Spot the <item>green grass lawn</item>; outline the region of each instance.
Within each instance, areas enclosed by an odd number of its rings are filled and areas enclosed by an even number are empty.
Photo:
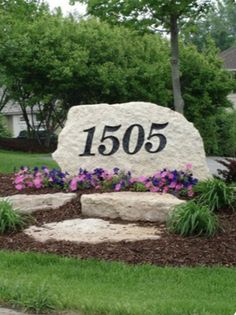
[[[49,255],[0,252],[0,303],[9,302],[17,307],[35,310],[39,312],[45,309],[53,309],[57,312],[64,310],[72,310],[84,314],[129,315],[233,315],[236,310],[236,269],[215,267],[216,268],[161,268],[147,265],[139,266],[131,266],[121,263],[100,262],[93,260],[81,261],[81,260],[65,258]]]
[[[56,163],[51,159],[51,155],[49,154],[34,154],[19,152],[0,150],[0,173],[10,173],[14,172],[14,169],[18,170],[21,166],[27,166],[32,167],[37,166],[41,167],[43,165],[47,166],[51,168],[56,167],[58,167]]]

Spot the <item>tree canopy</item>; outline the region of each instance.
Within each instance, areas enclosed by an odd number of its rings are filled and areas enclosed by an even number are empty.
[[[14,12],[6,11],[0,8],[0,23],[2,31],[0,35],[0,85],[6,89],[8,96],[19,103],[27,122],[26,106],[34,109],[37,104],[39,122],[51,133],[59,126],[63,126],[69,107],[73,105],[101,103],[106,102],[110,103],[134,101],[150,101],[163,106],[173,107],[173,97],[171,83],[171,66],[169,62],[169,41],[158,34],[147,32],[142,34],[138,31],[119,26],[110,26],[107,22],[103,22],[93,18],[77,21],[71,17],[64,18],[60,13],[51,14],[45,6],[41,10],[36,6],[37,17],[32,11],[29,17],[25,14],[24,18],[16,17]],[[229,74],[223,69],[216,50],[212,47],[203,53],[199,53],[195,47],[182,45],[180,52],[183,98],[186,104],[185,109],[185,116],[197,126],[205,139],[207,138],[208,119],[222,108],[229,106],[226,96],[233,89],[233,84]],[[29,129],[34,129],[28,120]]]
[[[171,54],[171,62],[172,84],[175,110],[181,113],[184,113],[184,102],[181,91],[181,82],[179,67],[179,46],[178,39],[180,26],[189,21],[189,17],[192,20],[198,17],[209,8],[211,1],[209,0],[168,0],[164,1],[158,0],[154,1],[150,0],[128,0],[124,1],[120,0],[71,0],[71,3],[78,1],[87,5],[87,9],[89,14],[96,16],[103,20],[105,20],[112,24],[121,24],[133,27],[141,31],[155,31],[160,27],[164,27],[169,34],[170,32]]]
[[[213,39],[216,46],[222,51],[234,46],[236,46],[236,2],[233,0],[217,0],[209,11],[204,18],[199,19],[194,25],[188,26],[183,30],[183,34],[184,40],[188,43],[190,42],[196,45],[201,52],[207,45],[208,47],[209,39]]]

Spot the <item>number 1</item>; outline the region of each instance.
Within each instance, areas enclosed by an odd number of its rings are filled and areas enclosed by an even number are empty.
[[[95,127],[91,127],[93,128],[90,128],[82,131],[84,132],[88,132],[84,153],[83,153],[78,156],[93,156],[96,154],[92,153],[91,152],[92,144],[95,131]]]

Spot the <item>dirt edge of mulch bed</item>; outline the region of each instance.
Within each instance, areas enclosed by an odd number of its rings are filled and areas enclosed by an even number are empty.
[[[168,233],[161,223],[145,223],[139,222],[138,225],[146,225],[155,226],[163,230],[162,237],[157,240],[147,240],[132,242],[128,242],[124,241],[116,243],[107,242],[96,244],[81,243],[79,244],[66,241],[49,241],[45,243],[38,242],[21,232],[0,236],[0,249],[8,250],[12,251],[50,253],[70,257],[75,257],[83,259],[94,258],[101,260],[116,261],[121,261],[133,264],[141,264],[146,263],[161,266],[229,266],[236,266],[236,213],[225,212],[219,213],[219,220],[222,228],[213,238],[195,237],[190,237],[186,238],[176,235]],[[71,202],[55,210],[43,211],[38,211],[33,214],[34,224],[40,225],[47,223],[81,217],[81,208],[80,201],[81,193],[78,193],[76,198]],[[12,195],[16,193],[12,184],[11,175],[0,175],[0,196]],[[120,223],[120,220],[112,220],[113,223]],[[94,193],[91,189],[85,193]],[[48,193],[47,189],[39,192]],[[50,193],[58,191],[50,189]],[[35,191],[28,191],[27,193],[35,193]]]

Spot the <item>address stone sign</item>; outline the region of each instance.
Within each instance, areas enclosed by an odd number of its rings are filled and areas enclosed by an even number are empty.
[[[126,171],[130,170],[134,176],[147,175],[152,175],[157,171],[166,167],[170,169],[183,169],[186,163],[191,163],[193,166],[193,174],[201,180],[210,176],[209,172],[205,159],[205,154],[201,137],[198,132],[191,123],[186,120],[182,115],[171,110],[151,103],[137,102],[130,103],[109,105],[108,104],[88,105],[75,106],[70,109],[65,127],[61,132],[59,136],[58,149],[53,153],[53,157],[58,163],[62,169],[68,172],[72,175],[77,174],[80,167],[89,170],[100,167],[111,171],[115,166]]]

